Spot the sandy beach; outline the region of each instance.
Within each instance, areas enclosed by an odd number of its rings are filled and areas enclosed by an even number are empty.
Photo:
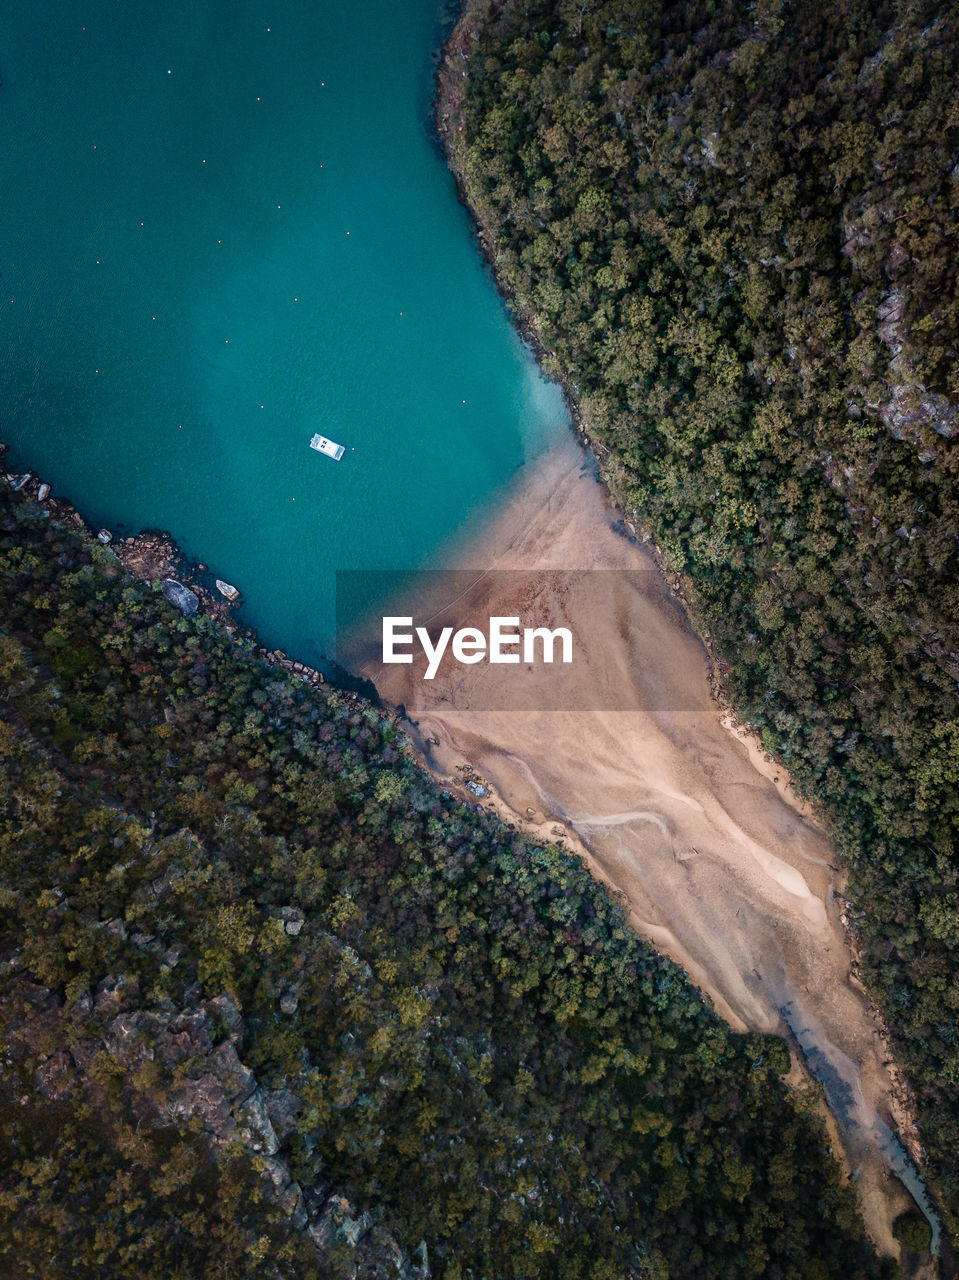
[[[629,570],[618,574],[558,575],[559,588],[538,587],[537,610],[554,625],[565,618],[577,626],[577,662],[561,674],[572,706],[579,687],[617,689],[620,702],[581,698],[585,710],[505,710],[493,684],[499,671],[487,665],[443,667],[424,700],[411,699],[410,667],[365,666],[384,699],[406,708],[408,731],[431,770],[450,785],[461,787],[470,770],[494,789],[489,801],[509,820],[552,840],[559,837],[623,897],[635,930],[682,966],[734,1028],[787,1033],[797,1058],[821,1080],[836,1123],[848,1171],[855,1174],[869,1232],[882,1252],[899,1255],[890,1223],[911,1201],[888,1167],[904,1160],[893,1131],[913,1143],[881,1034],[851,969],[852,957],[840,918],[842,877],[825,833],[751,735],[728,720],[712,694],[710,659],[645,548],[623,530],[581,448],[571,434],[524,478],[483,537],[460,556],[460,567],[476,570],[474,609],[508,616],[529,605],[529,580],[519,570]]]

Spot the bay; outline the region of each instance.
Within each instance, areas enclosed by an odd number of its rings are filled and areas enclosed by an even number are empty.
[[[17,466],[30,466],[93,520],[120,533],[146,527],[169,529],[187,554],[242,588],[244,618],[270,643],[311,663],[330,650],[334,620],[334,570],[433,567],[497,505],[520,468],[540,456],[567,420],[560,391],[543,380],[496,296],[431,130],[432,57],[442,37],[443,7],[437,0],[254,3],[51,0],[8,8],[0,28],[0,430]],[[317,430],[347,447],[339,464],[307,448]]]

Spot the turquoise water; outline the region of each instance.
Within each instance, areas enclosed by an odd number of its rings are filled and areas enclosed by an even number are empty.
[[[186,552],[243,590],[243,617],[271,643],[310,661],[331,647],[334,569],[435,567],[438,548],[491,510],[518,469],[542,452],[566,418],[560,393],[543,381],[513,331],[484,268],[430,129],[431,59],[442,34],[440,0],[256,3],[221,0],[45,0],[44,5],[9,5],[0,21],[0,340],[0,432],[20,466],[30,466],[97,523],[121,532],[150,527],[169,529]],[[347,446],[339,464],[307,448],[316,430]]]

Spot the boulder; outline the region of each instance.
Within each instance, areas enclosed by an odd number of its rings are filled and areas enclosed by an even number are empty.
[[[37,492],[37,501],[44,502],[49,497],[51,490],[51,486],[47,483],[43,483],[39,485]]]
[[[112,542],[113,536],[109,530],[102,528],[97,532],[97,538],[100,543],[104,545],[108,545]]]
[[[305,921],[305,916],[303,911],[299,908],[291,906],[284,906],[281,910],[281,917],[284,922],[284,927],[287,934],[291,936],[297,936],[300,932]]]
[[[231,1036],[242,1035],[245,1029],[240,1007],[235,999],[229,993],[223,993],[207,1001],[207,1009],[222,1020],[228,1028]]]
[[[228,1041],[216,1046],[211,1055],[211,1060],[228,1096],[233,1101],[243,1101],[251,1095],[256,1087],[254,1074],[240,1061],[233,1043]]]
[[[122,1064],[125,1072],[132,1075],[154,1059],[154,1052],[145,1041],[142,1032],[149,1029],[144,1027],[142,1016],[135,1013],[120,1015],[111,1021],[106,1030],[104,1041],[105,1046],[117,1062]]]
[[[291,1183],[291,1176],[289,1170],[283,1161],[273,1156],[262,1157],[263,1171],[272,1184],[274,1192],[277,1196],[285,1190]]]
[[[304,1103],[292,1090],[284,1086],[266,1094],[267,1113],[277,1135],[282,1142],[287,1139],[296,1131],[296,1118],[303,1109]]]
[[[136,990],[136,984],[129,981],[122,975],[108,975],[97,985],[95,993],[94,1006],[99,1013],[104,1014],[120,1008],[125,996]]]
[[[418,1280],[431,1280],[431,1272],[428,1258],[427,1243],[422,1239],[413,1255],[413,1276]]]
[[[227,1096],[219,1079],[210,1072],[197,1079],[184,1082],[172,1097],[168,1106],[168,1112],[172,1118],[184,1120],[197,1116],[216,1144],[222,1144],[231,1140],[236,1132],[236,1125]]]
[[[67,1051],[61,1051],[48,1058],[36,1069],[34,1077],[35,1087],[46,1098],[53,1101],[61,1101],[71,1092],[76,1082],[76,1074],[72,1057]]]
[[[325,1253],[335,1239],[343,1240],[351,1249],[355,1249],[358,1242],[369,1230],[373,1221],[372,1216],[366,1211],[354,1217],[356,1210],[348,1198],[341,1194],[333,1194],[328,1201],[320,1220],[311,1224],[308,1233],[318,1249]]]
[[[262,1153],[269,1156],[275,1155],[279,1148],[278,1139],[270,1121],[264,1097],[259,1087],[247,1100],[244,1106],[239,1110],[237,1118],[239,1122],[245,1129],[241,1136],[251,1146],[253,1151]]]
[[[940,436],[951,440],[959,431],[959,411],[943,394],[926,392],[923,386],[913,387],[897,383],[889,401],[880,406],[880,417],[892,437],[900,441],[910,437],[918,440],[922,427],[929,426]]]
[[[307,1226],[309,1219],[304,1203],[302,1191],[298,1183],[292,1181],[279,1198],[279,1206],[281,1210],[290,1220],[291,1225],[297,1230],[302,1231]]]
[[[215,584],[218,591],[228,600],[233,601],[239,598],[240,594],[239,590],[234,586],[220,579],[216,579]]]
[[[161,583],[161,590],[166,599],[172,604],[186,617],[197,613],[199,602],[197,595],[192,591],[175,580],[168,578]]]

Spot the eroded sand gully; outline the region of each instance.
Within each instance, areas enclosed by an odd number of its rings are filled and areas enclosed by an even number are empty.
[[[735,1028],[785,1032],[787,1020],[827,1090],[850,1168],[856,1171],[869,1231],[882,1251],[898,1254],[889,1223],[909,1202],[899,1182],[888,1175],[889,1129],[896,1111],[882,1043],[854,978],[839,918],[835,856],[810,814],[789,795],[788,780],[724,724],[710,692],[707,655],[656,572],[628,576],[610,599],[610,574],[595,601],[559,599],[546,602],[552,620],[575,613],[578,670],[601,667],[605,681],[622,683],[626,710],[528,712],[480,710],[487,664],[438,675],[426,708],[409,704],[408,667],[367,669],[386,699],[407,706],[412,736],[436,774],[459,781],[456,766],[468,762],[492,784],[515,820],[550,837],[559,821],[566,829],[567,844],[585,855],[596,873],[626,894],[635,929],[682,965]],[[528,568],[656,570],[647,551],[612,528],[616,518],[572,438],[554,451],[509,503],[480,546],[474,543],[462,563],[500,569]],[[493,574],[485,602],[492,614],[517,612],[508,577]]]

